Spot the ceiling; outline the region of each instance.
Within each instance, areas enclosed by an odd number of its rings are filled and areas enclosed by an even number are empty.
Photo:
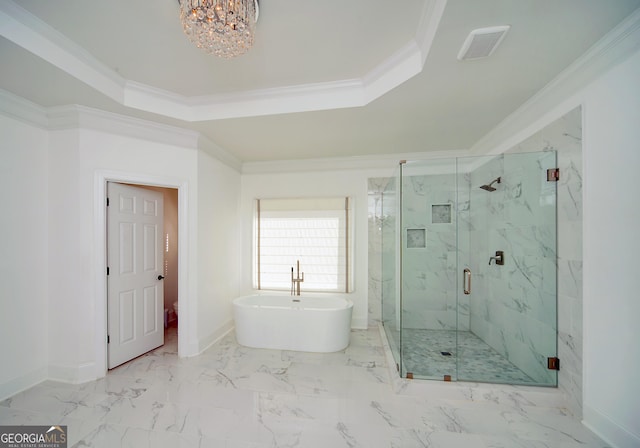
[[[248,53],[233,60],[220,59],[195,48],[182,33],[177,0],[44,1],[40,0],[2,1],[0,5],[0,88],[46,107],[76,104],[198,131],[242,162],[385,155],[416,152],[458,150],[469,148],[585,52],[640,5],[640,0],[406,0],[397,3],[384,0],[336,0],[310,1],[261,0],[255,45]],[[508,24],[512,27],[492,57],[458,62],[457,53],[471,29]]]

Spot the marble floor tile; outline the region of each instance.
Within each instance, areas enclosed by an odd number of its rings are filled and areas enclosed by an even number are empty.
[[[548,448],[607,447],[564,408],[560,390],[547,388],[523,388],[471,383],[444,383],[440,381],[414,380],[399,387],[395,367],[387,363],[391,356],[378,328],[352,331],[350,347],[337,353],[323,354],[246,348],[238,345],[233,334],[227,335],[199,356],[186,359],[177,357],[177,334],[174,328],[168,330],[164,346],[113,370],[104,378],[88,383],[76,385],[46,381],[0,403],[0,425],[18,424],[33,425],[62,424],[68,426],[70,447],[237,448],[377,448],[456,448]]]

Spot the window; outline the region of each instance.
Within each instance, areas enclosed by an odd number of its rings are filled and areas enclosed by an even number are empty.
[[[302,291],[322,291],[347,292],[351,291],[350,258],[350,199],[344,197],[338,198],[267,199],[256,200],[254,285],[257,289],[290,290],[292,286],[291,276],[297,277],[297,262],[300,262],[300,274],[304,273],[304,281],[301,285]]]

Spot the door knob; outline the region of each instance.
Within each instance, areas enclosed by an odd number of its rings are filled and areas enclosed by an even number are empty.
[[[157,279],[159,280],[163,280],[165,277],[161,275],[158,275]]]

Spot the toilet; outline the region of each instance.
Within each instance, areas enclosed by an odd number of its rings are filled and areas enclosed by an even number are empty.
[[[176,302],[173,302],[173,309],[175,313],[177,319],[178,315],[178,301],[174,301]]]

